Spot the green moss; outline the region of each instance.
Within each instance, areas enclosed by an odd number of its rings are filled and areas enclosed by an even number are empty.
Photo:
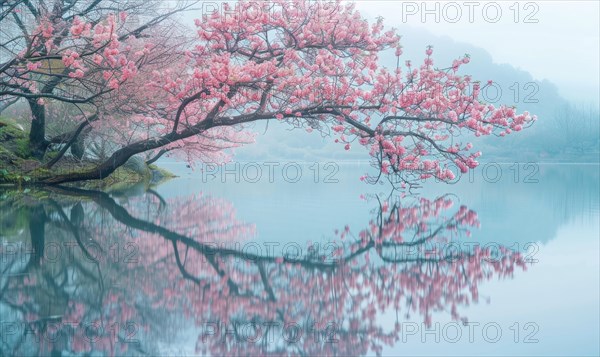
[[[6,151],[21,158],[30,158],[31,156],[29,145],[28,133],[17,127],[13,121],[5,118],[0,118],[0,141],[3,147],[0,151],[0,155],[6,155]]]
[[[50,169],[47,169],[42,167],[38,167],[31,172],[30,175],[35,178],[51,176],[51,175],[56,173],[57,172]]]
[[[26,159],[31,157],[31,152],[29,144],[29,139],[25,137],[26,138],[18,138],[14,140],[16,146],[15,149],[15,154],[20,157]]]
[[[52,160],[56,158],[58,156],[59,152],[58,150],[48,150],[44,155],[43,162],[47,162]]]
[[[8,120],[4,118],[0,118],[0,140],[4,142],[8,141],[17,140],[28,139],[28,133],[20,129],[17,124],[12,121]]]
[[[147,186],[149,186],[151,177],[150,172],[142,174],[124,167],[119,167],[109,176],[101,180],[91,180],[79,183],[75,183],[75,185],[84,187],[88,189],[98,189],[106,191],[120,191],[125,190],[133,186],[140,184]]]
[[[14,138],[26,138],[28,135],[28,133],[20,129],[17,125],[17,123],[10,119],[2,117],[0,117],[0,140],[5,141],[10,140]]]
[[[150,176],[149,177],[149,172],[140,173],[124,167],[120,167],[114,171],[110,176],[105,179],[105,182],[109,184],[126,183],[137,183],[137,182],[149,180]]]
[[[0,139],[3,141],[10,140],[16,138],[21,138],[26,137],[26,133],[21,130],[18,128],[11,125],[0,126]]]
[[[14,153],[0,145],[0,163],[2,163],[2,167],[6,166],[7,167],[17,164],[20,160]]]

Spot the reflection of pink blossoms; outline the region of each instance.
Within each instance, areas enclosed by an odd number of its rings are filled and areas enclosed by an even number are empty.
[[[521,255],[502,247],[495,257],[490,250],[475,246],[469,249],[453,250],[443,249],[479,224],[476,213],[464,206],[454,208],[454,201],[448,195],[432,200],[423,199],[381,202],[368,226],[356,233],[348,226],[335,233],[339,239],[330,245],[307,250],[301,257],[258,255],[244,249],[243,241],[255,235],[253,226],[238,222],[230,203],[201,194],[189,197],[163,200],[156,195],[130,198],[120,206],[107,194],[95,194],[82,206],[85,218],[73,232],[64,221],[58,227],[47,228],[49,236],[72,234],[89,237],[106,249],[97,264],[77,255],[74,262],[63,261],[57,265],[43,264],[29,272],[30,279],[12,279],[3,300],[18,298],[18,304],[30,307],[26,317],[30,321],[41,320],[44,311],[41,296],[52,295],[54,309],[61,306],[64,311],[52,311],[63,321],[102,321],[103,325],[136,323],[140,344],[149,346],[166,334],[175,334],[182,324],[193,321],[202,332],[197,338],[196,351],[215,355],[234,354],[364,354],[395,343],[400,336],[399,323],[415,316],[429,326],[435,313],[447,313],[455,320],[466,321],[459,311],[460,307],[479,302],[479,283],[496,277],[511,277],[516,267],[526,268]],[[122,354],[137,348],[135,344],[116,343],[106,333],[94,343],[84,340],[73,340],[68,349],[77,352],[99,350]],[[75,269],[72,284],[77,287],[61,293],[50,286],[45,269],[56,271]],[[257,326],[271,325],[276,338],[268,343],[252,343],[247,338],[224,333],[241,328],[246,334],[262,336]],[[285,326],[299,326],[302,335],[292,343],[284,342]],[[399,317],[395,326],[386,326],[377,317],[386,314]],[[218,331],[207,336],[205,329],[208,322],[218,323]],[[326,339],[333,331],[337,343],[332,343]]]

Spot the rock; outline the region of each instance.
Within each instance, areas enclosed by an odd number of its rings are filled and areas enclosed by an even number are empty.
[[[151,184],[156,184],[160,182],[166,178],[164,174],[159,170],[151,170],[152,175],[151,180]]]
[[[134,156],[133,156],[122,166],[142,176],[144,176],[148,175],[148,170],[149,170],[144,160],[143,161],[140,157]]]

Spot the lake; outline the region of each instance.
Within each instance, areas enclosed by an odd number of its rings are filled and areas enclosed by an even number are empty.
[[[1,355],[45,355],[61,352],[71,355],[194,355],[198,354],[273,355],[289,354],[322,355],[599,355],[599,254],[599,166],[524,163],[484,164],[454,184],[428,182],[410,192],[393,191],[388,184],[369,185],[358,179],[370,169],[366,163],[246,162],[219,168],[207,165],[190,170],[185,165],[167,162],[162,165],[180,176],[151,189],[140,187],[109,193],[64,187],[19,192],[0,189],[0,234],[1,244],[0,313],[2,324]]]

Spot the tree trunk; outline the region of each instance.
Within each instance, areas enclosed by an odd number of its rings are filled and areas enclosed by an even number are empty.
[[[31,151],[31,155],[39,159],[42,158],[46,150],[48,143],[45,138],[45,106],[37,103],[35,99],[28,100],[32,116],[31,127],[29,137],[29,147]]]
[[[84,144],[85,139],[85,135],[80,135],[75,141],[72,145],[70,149],[72,155],[78,159],[80,160],[83,158],[85,150],[85,142]]]
[[[161,137],[147,139],[133,143],[116,151],[106,160],[94,168],[86,171],[69,173],[40,178],[38,182],[49,184],[56,184],[86,180],[103,179],[107,177],[119,167],[126,163],[129,158],[136,154],[150,150],[159,148],[175,141],[195,135],[213,126],[212,120],[206,120],[179,133],[172,132]]]
[[[150,150],[161,148],[172,143],[201,133],[217,126],[230,126],[260,119],[271,119],[270,116],[263,117],[257,116],[249,120],[244,121],[215,123],[214,119],[220,109],[225,105],[225,100],[220,100],[207,115],[204,120],[179,132],[174,130],[162,136],[145,139],[128,145],[114,152],[109,158],[93,168],[85,171],[77,172],[41,177],[36,179],[36,183],[49,184],[58,184],[86,180],[103,179],[107,177],[119,167],[123,165],[134,155]],[[230,99],[238,92],[234,89],[228,93],[227,97]]]

